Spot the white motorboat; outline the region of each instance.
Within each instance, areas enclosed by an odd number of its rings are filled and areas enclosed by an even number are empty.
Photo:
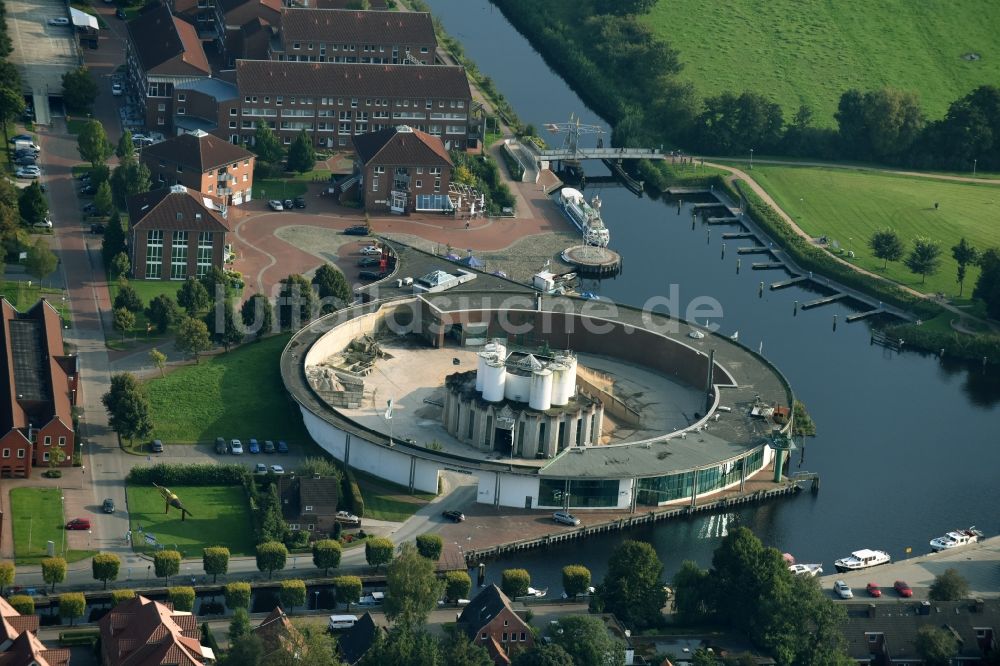
[[[962,547],[976,543],[983,537],[983,533],[973,526],[968,529],[948,532],[946,535],[933,539],[929,542],[932,549],[936,552]]]
[[[609,244],[610,233],[603,223],[600,213],[601,201],[599,197],[595,196],[589,205],[581,192],[573,188],[563,188],[560,192],[559,202],[563,211],[582,233],[585,245],[605,247]]]
[[[841,573],[869,568],[889,563],[891,559],[890,555],[884,551],[867,549],[852,552],[850,556],[836,560],[834,563],[836,570]]]
[[[814,564],[793,564],[788,567],[791,572],[796,575],[806,575],[812,577],[820,575],[824,572],[821,564],[816,563]]]
[[[546,597],[547,592],[547,588],[543,589],[536,589],[529,586],[527,590],[527,596],[538,598]]]

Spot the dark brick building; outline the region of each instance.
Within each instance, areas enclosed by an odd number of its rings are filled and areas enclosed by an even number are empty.
[[[473,643],[485,647],[498,666],[510,663],[514,654],[519,651],[532,649],[534,645],[534,636],[530,626],[513,610],[509,599],[495,584],[491,584],[476,595],[464,609],[457,621],[458,628],[465,633]]]
[[[404,125],[353,137],[357,157],[356,170],[360,175],[359,186],[365,210],[374,214],[389,212],[402,214],[418,211],[441,211],[452,209],[448,196],[453,164],[447,151],[439,138]]]
[[[283,516],[290,529],[312,532],[322,538],[332,532],[339,500],[339,479],[333,478],[299,477],[290,475],[279,477],[278,489],[281,499]]]
[[[231,67],[238,58],[262,58],[266,56],[271,37],[280,30],[282,0],[215,0],[216,45],[226,63]]]
[[[150,146],[142,151],[141,160],[150,170],[153,187],[166,187],[172,185],[182,185],[189,189],[221,199],[227,205],[239,205],[252,199],[253,175],[255,156],[244,148],[200,130],[182,134]]]

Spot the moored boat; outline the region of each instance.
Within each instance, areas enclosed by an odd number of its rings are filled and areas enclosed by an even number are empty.
[[[601,201],[596,195],[590,204],[579,190],[572,188],[563,188],[560,192],[559,199],[560,205],[566,215],[582,233],[585,244],[601,247],[606,247],[610,240],[610,232],[605,226],[600,214]]]
[[[859,570],[890,563],[891,559],[890,555],[884,551],[867,549],[861,550],[852,552],[850,556],[836,560],[834,564],[837,571],[843,573],[843,572]]]
[[[936,552],[962,547],[976,543],[983,537],[983,533],[973,526],[967,529],[949,532],[943,536],[933,539],[929,542],[932,549]]]
[[[791,572],[796,575],[806,575],[813,577],[823,574],[823,569],[821,564],[815,563],[813,564],[793,564],[788,567]]]
[[[527,590],[527,596],[539,598],[547,596],[547,588],[543,589],[536,589],[529,586]]]

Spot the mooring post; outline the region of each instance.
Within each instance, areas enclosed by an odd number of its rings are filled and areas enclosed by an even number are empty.
[[[740,273],[741,265],[741,260],[742,259],[738,258],[736,264],[736,271],[738,275]]]
[[[721,258],[723,259],[725,258],[726,250],[726,244],[727,243],[723,242],[721,248]]]
[[[797,316],[797,314],[799,307],[799,302],[796,300],[793,305],[793,316]]]
[[[764,283],[762,280],[759,284],[758,293],[758,298],[762,298],[764,291]]]

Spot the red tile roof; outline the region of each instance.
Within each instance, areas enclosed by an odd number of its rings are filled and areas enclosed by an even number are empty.
[[[187,231],[229,231],[228,223],[218,210],[221,201],[211,196],[176,185],[171,187],[157,190],[131,197],[127,201],[130,223],[130,230],[136,228]],[[206,202],[214,207],[209,207]]]
[[[161,159],[189,168],[200,173],[233,163],[255,159],[255,155],[242,147],[210,134],[198,130],[196,131],[175,136],[142,149],[142,160],[146,162],[154,162]]]
[[[194,27],[180,19],[173,16],[165,5],[160,4],[141,13],[127,24],[129,39],[144,71],[148,74],[208,76],[212,73],[201,42]]]
[[[311,40],[319,42],[345,44],[359,43],[370,44],[437,44],[430,13],[413,12],[355,11],[351,10],[286,8],[283,12],[281,23],[281,38],[286,43],[302,40]]]
[[[205,665],[196,616],[175,613],[169,605],[156,602],[141,596],[120,603],[99,621],[105,666],[201,666]]]
[[[400,126],[352,137],[356,151],[363,164],[367,165],[376,160],[380,165],[393,166],[452,166],[452,161],[441,140],[424,132],[405,126]]]

